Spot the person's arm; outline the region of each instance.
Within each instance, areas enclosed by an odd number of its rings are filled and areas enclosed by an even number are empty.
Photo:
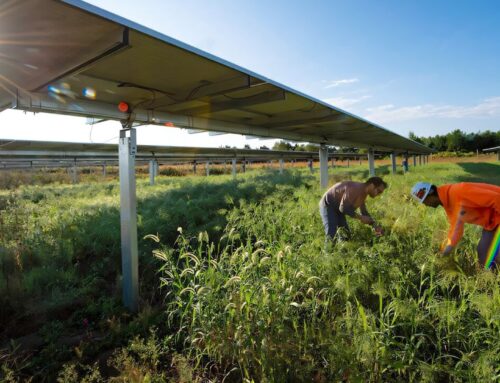
[[[447,242],[441,253],[443,255],[447,255],[451,253],[458,243],[463,236],[464,228],[464,222],[462,217],[465,213],[460,206],[460,208],[455,209],[452,216],[450,220],[450,229],[449,227]]]
[[[368,211],[367,207],[366,209],[366,204],[364,201],[359,208],[359,209],[361,212],[360,221],[367,225],[373,225],[374,228],[375,226],[375,221],[372,217]]]
[[[356,209],[352,203],[350,203],[347,197],[347,193],[345,193],[341,200],[340,204],[339,205],[339,211],[342,213],[359,220],[363,223],[369,225],[374,223],[373,219],[368,215],[360,214],[356,213]]]
[[[366,207],[366,203],[364,201],[363,203],[360,207],[360,210],[363,216],[369,217],[371,220],[371,222],[366,224],[371,224],[373,227],[377,236],[379,236],[384,235],[384,231],[382,227],[376,223],[376,222],[371,216]]]
[[[360,207],[360,211],[362,215],[371,217],[371,216],[368,211],[366,207],[366,203],[364,202],[363,202]]]

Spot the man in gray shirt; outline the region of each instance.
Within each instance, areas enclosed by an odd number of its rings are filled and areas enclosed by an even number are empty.
[[[375,225],[375,221],[369,214],[366,208],[365,201],[368,196],[373,198],[381,194],[387,188],[387,184],[379,177],[371,177],[365,183],[350,181],[345,181],[337,183],[327,190],[321,199],[319,205],[320,213],[327,238],[334,239],[339,228],[343,228],[346,234],[350,234],[346,218],[346,215],[359,220],[363,223],[369,225]],[[374,227],[378,235],[382,234],[382,228],[375,226]],[[359,208],[361,214],[355,212]]]

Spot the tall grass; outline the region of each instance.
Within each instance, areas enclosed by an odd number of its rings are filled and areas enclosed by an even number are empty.
[[[1,194],[0,247],[3,277],[0,287],[13,316],[30,310],[30,306],[15,304],[16,298],[39,302],[38,312],[57,309],[66,329],[75,330],[84,318],[89,319],[93,330],[111,334],[96,346],[80,345],[76,355],[47,346],[30,365],[16,369],[12,363],[7,366],[11,374],[34,374],[48,357],[55,361],[50,376],[60,370],[60,379],[104,379],[105,371],[93,364],[103,349],[116,349],[111,376],[130,381],[175,379],[181,381],[308,381],[391,382],[494,381],[500,379],[500,280],[497,274],[476,268],[475,247],[481,231],[470,226],[454,256],[445,259],[437,254],[448,225],[443,211],[415,205],[408,196],[412,183],[423,179],[437,184],[462,181],[484,181],[500,184],[499,166],[492,164],[433,164],[402,175],[385,175],[390,186],[381,197],[368,202],[369,211],[386,228],[386,236],[377,239],[369,227],[350,221],[354,240],[325,248],[323,230],[317,209],[320,196],[317,177],[301,170],[282,176],[267,172],[249,173],[235,182],[226,176],[203,179],[161,178],[153,188],[141,181],[138,188],[140,241],[142,312],[134,319],[119,310],[119,245],[117,184],[29,187]],[[361,179],[367,176],[364,166],[331,171],[331,183],[346,178]],[[77,310],[61,316],[61,307],[78,300]],[[147,329],[153,325],[158,329],[151,335]]]
[[[471,226],[454,258],[444,259],[437,255],[447,224],[442,211],[431,211],[411,202],[408,195],[411,184],[422,177],[439,184],[469,177],[459,167],[432,166],[433,173],[421,171],[397,177],[387,176],[390,187],[380,200],[370,202],[370,210],[388,230],[388,235],[376,239],[368,228],[354,224],[355,239],[349,243],[340,243],[325,251],[323,247],[322,229],[316,211],[319,192],[313,188],[283,188],[260,203],[244,204],[230,213],[224,237],[216,243],[210,241],[207,235],[200,234],[195,245],[182,234],[175,249],[156,250],[155,255],[163,261],[162,280],[166,300],[167,326],[176,330],[176,341],[204,372],[212,363],[218,366],[218,378],[230,376],[235,380],[252,381],[400,381],[492,381],[500,379],[500,293],[498,275],[476,268],[475,249],[479,231]]]

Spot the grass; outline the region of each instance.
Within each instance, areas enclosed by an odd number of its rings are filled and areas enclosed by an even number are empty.
[[[387,165],[378,169],[391,187],[379,198],[369,201],[368,209],[386,229],[387,235],[377,239],[368,227],[351,222],[354,240],[326,248],[317,206],[321,193],[316,176],[297,169],[281,177],[269,171],[250,172],[233,182],[228,176],[205,178],[161,178],[153,188],[140,179],[138,187],[142,311],[136,316],[130,316],[120,307],[118,185],[112,182],[99,184],[31,186],[0,193],[0,253],[3,338],[6,346],[0,355],[4,380],[67,381],[242,381],[455,382],[500,380],[500,283],[499,275],[476,268],[475,247],[481,232],[470,225],[455,255],[446,259],[437,255],[448,225],[443,211],[418,206],[409,200],[409,191],[414,182],[424,180],[438,184],[465,181],[500,183],[500,166],[492,163],[439,163],[417,168],[404,175],[389,176]],[[331,170],[331,183],[346,178],[361,179],[367,176],[364,166]],[[40,336],[38,347],[23,350],[8,338],[20,339],[27,334]]]

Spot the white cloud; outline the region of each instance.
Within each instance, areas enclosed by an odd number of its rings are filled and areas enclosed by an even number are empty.
[[[458,105],[439,105],[427,104],[411,106],[396,107],[391,104],[376,106],[378,107],[367,108],[364,117],[377,122],[382,123],[397,121],[403,121],[427,118],[459,119],[464,118],[483,118],[496,116],[500,116],[500,97],[494,97],[483,100],[475,105],[464,106]]]
[[[341,85],[351,84],[354,83],[359,82],[359,79],[357,78],[351,78],[349,79],[344,79],[331,81],[328,85],[325,86],[325,89],[337,87]]]
[[[356,98],[342,97],[342,96],[325,99],[323,99],[323,101],[336,107],[343,109],[348,108],[363,101],[364,100],[369,98],[372,96],[367,95],[363,95],[361,96]]]

